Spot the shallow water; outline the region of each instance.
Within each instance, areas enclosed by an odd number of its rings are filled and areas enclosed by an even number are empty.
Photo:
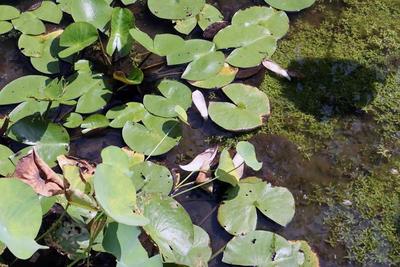
[[[341,127],[337,129],[333,139],[324,144],[324,148],[307,159],[299,151],[297,146],[283,137],[275,135],[259,134],[252,137],[250,141],[255,145],[258,157],[263,163],[263,169],[258,172],[246,170],[245,176],[257,176],[275,185],[288,187],[296,198],[296,214],[293,221],[285,228],[278,226],[260,215],[257,229],[272,230],[291,240],[307,240],[320,257],[321,266],[351,266],[355,265],[345,260],[346,252],[344,247],[332,247],[326,242],[329,230],[323,223],[326,207],[315,204],[310,204],[307,197],[312,194],[315,184],[324,186],[333,183],[345,183],[352,179],[346,171],[338,168],[338,161],[343,160],[349,161],[354,165],[364,167],[357,170],[357,174],[367,173],[375,163],[361,151],[369,148],[379,146],[379,139],[375,134],[374,129],[376,125],[370,117],[354,113],[342,118]],[[216,188],[216,193],[211,195],[201,190],[197,190],[177,198],[189,212],[195,224],[202,226],[210,235],[214,252],[223,246],[232,237],[220,227],[216,219],[216,207],[223,197],[219,192],[223,192],[223,188]],[[211,122],[203,123],[200,117],[193,111],[189,112],[192,128],[185,127],[184,132],[184,137],[179,146],[165,156],[156,159],[173,169],[177,168],[179,163],[186,162],[209,146],[207,138],[214,135],[229,137],[233,135],[218,128]],[[82,137],[77,133],[71,144],[71,155],[99,162],[100,151],[105,147],[111,145],[124,146],[119,130],[106,130],[92,135]],[[0,52],[0,88],[16,78],[28,74],[35,73],[26,58],[19,53],[14,39],[1,41]],[[153,35],[157,33],[170,31],[170,26],[166,23],[160,25],[158,20],[144,12],[140,5],[136,5],[131,9],[136,15],[138,27]],[[217,3],[228,20],[237,9],[264,2],[258,1],[240,0],[232,4],[232,0],[218,0]],[[293,21],[298,20],[306,21],[317,27],[324,17],[311,10],[290,16]],[[255,85],[260,84],[264,77],[264,71],[245,80],[245,82]],[[330,8],[339,14],[343,7],[339,1],[333,1]],[[210,263],[210,267],[229,266],[221,263],[221,255]],[[153,64],[161,60],[158,56],[149,59],[144,66]],[[164,70],[162,66],[151,71],[148,75]],[[0,114],[6,113],[10,108],[0,108]],[[25,8],[30,7],[26,0],[23,4]],[[113,104],[117,103],[119,99],[113,99]],[[399,155],[400,151],[392,151]],[[149,85],[155,80],[150,79]]]

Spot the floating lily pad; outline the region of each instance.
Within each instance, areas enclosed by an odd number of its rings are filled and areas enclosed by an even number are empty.
[[[225,129],[232,131],[241,131],[253,129],[262,126],[264,117],[268,116],[270,113],[270,109],[268,97],[261,91],[254,87],[248,85],[238,84],[232,84],[227,86],[222,89],[225,94],[234,102],[234,104],[226,102],[210,102],[209,107],[209,115],[214,122]]]
[[[80,126],[83,121],[83,119],[81,115],[77,113],[73,113],[73,112],[67,116],[66,121],[63,125],[68,128],[76,128]]]
[[[0,239],[15,256],[21,259],[28,259],[39,249],[48,248],[37,244],[34,240],[40,229],[42,218],[42,209],[39,199],[37,195],[30,186],[16,179],[0,179],[0,188],[1,192],[0,199],[0,230]],[[29,227],[26,226],[29,221]]]
[[[190,84],[197,87],[207,89],[214,89],[223,87],[231,83],[235,78],[238,71],[238,68],[233,67],[226,63],[224,63],[224,65],[220,72],[214,76],[205,80],[199,81],[189,81]]]
[[[60,71],[59,63],[58,54],[61,50],[61,48],[59,44],[60,40],[59,41],[58,35],[62,33],[60,30],[57,34],[53,34],[50,38],[45,41],[43,46],[42,55],[39,57],[31,58],[31,63],[35,69],[43,73],[48,74],[52,74],[59,73]]]
[[[20,16],[20,11],[16,8],[12,6],[8,5],[0,5],[0,21],[2,21],[11,20],[16,18]]]
[[[116,128],[120,128],[124,127],[125,123],[129,121],[134,122],[138,122],[142,120],[144,118],[145,114],[145,110],[144,106],[140,103],[134,102],[131,102],[127,103],[122,106],[118,106],[111,109],[105,114],[107,118],[113,120],[110,124],[111,127]]]
[[[208,54],[211,52],[215,51],[215,47],[214,43],[205,40],[199,39],[193,39],[184,42],[186,43],[181,47],[179,47],[170,54],[167,55],[167,65],[175,65],[187,63],[192,61],[195,59],[199,58],[204,55]]]
[[[165,167],[161,165],[156,164],[148,161],[142,163],[134,165],[130,170],[134,173],[133,180],[137,191],[148,193],[159,193],[167,195],[171,192],[173,185],[173,178],[169,170]]]
[[[196,59],[189,64],[182,75],[182,78],[189,80],[196,81],[200,81],[208,79],[213,77],[217,75],[222,69],[224,65],[225,61],[225,56],[223,52],[218,51],[216,52],[211,52]]]
[[[166,0],[162,1],[156,0],[148,0],[148,6],[151,12],[156,16],[160,18],[173,20],[180,19],[184,19],[195,16],[200,13],[203,8],[205,4],[205,0],[182,0],[178,1],[174,0]]]
[[[103,91],[107,89],[108,85],[102,75],[92,74],[90,70],[82,70],[67,78],[68,83],[64,90],[62,98],[65,100],[70,100],[75,99],[91,91]]]
[[[259,25],[265,27],[271,34],[277,38],[283,37],[287,32],[289,28],[289,19],[285,12],[276,10],[268,7],[255,6],[236,12],[232,19],[232,25],[240,25],[244,27],[251,25]]]
[[[99,30],[104,30],[106,24],[110,21],[113,10],[105,0],[74,0],[71,4],[71,14],[75,22],[85,22],[89,23]]]
[[[237,151],[244,160],[247,166],[251,167],[253,170],[257,171],[261,169],[263,164],[260,162],[258,162],[256,155],[254,146],[250,143],[245,141],[240,141],[242,142],[237,143],[236,148]]]
[[[9,157],[13,155],[15,153],[7,147],[0,144],[0,174],[1,176],[5,176],[9,175],[13,173],[15,169],[15,167],[13,163],[10,159]]]
[[[62,155],[67,153],[69,149],[69,136],[66,130],[60,125],[47,121],[40,117],[36,116],[29,116],[18,121],[10,127],[8,136],[14,140],[34,147],[39,156],[48,164],[54,166],[57,156]]]
[[[96,199],[107,214],[116,221],[123,224],[135,226],[139,226],[147,224],[148,220],[142,215],[134,211],[136,204],[136,189],[130,177],[124,174],[118,167],[104,163],[97,166],[94,178],[94,187],[96,194]]]
[[[88,117],[82,122],[81,126],[82,130],[83,128],[82,133],[85,133],[84,134],[96,129],[109,127],[107,126],[109,125],[109,121],[104,115],[100,114],[93,114]]]
[[[129,31],[129,32],[135,41],[136,41],[149,51],[152,52],[154,52],[154,43],[152,38],[146,33],[142,31],[137,28],[134,28]]]
[[[9,22],[5,21],[0,21],[0,34],[4,34],[12,30],[13,29],[13,25]]]
[[[222,261],[229,264],[244,266],[257,266],[261,267],[272,266],[288,266],[293,267],[302,265],[304,261],[304,255],[299,251],[300,245],[296,244],[292,244],[282,237],[274,233],[265,231],[254,231],[242,236],[236,236],[227,244]]]
[[[133,42],[132,38],[128,31],[134,26],[134,18],[132,13],[129,9],[117,7],[113,9],[111,20],[111,31],[109,40],[107,44],[106,51],[111,57],[116,50],[121,56],[127,55],[132,47]]]
[[[181,130],[179,121],[175,119],[158,117],[147,113],[146,114],[143,119],[143,124],[128,122],[125,125],[122,132],[123,139],[132,150],[148,155],[152,155],[154,156],[163,154],[167,152],[177,145],[182,136],[181,135]],[[146,138],[146,142],[143,142],[143,138]]]
[[[40,19],[49,22],[57,24],[61,21],[63,15],[61,10],[58,5],[53,2],[49,1],[42,1],[40,7],[32,11],[32,13],[38,17]]]
[[[4,105],[15,104],[28,100],[34,97],[39,98],[41,97],[43,91],[46,86],[50,81],[48,77],[36,75],[28,75],[17,79],[11,82],[4,87],[0,92],[0,105]]]
[[[299,11],[308,7],[309,7],[314,4],[315,0],[265,0],[265,2],[275,8],[287,11]]]
[[[12,23],[15,29],[20,31],[25,34],[37,35],[40,34],[44,33],[46,29],[44,23],[35,15],[31,12],[24,12],[17,18],[12,20]]]
[[[218,167],[214,175],[218,178],[217,179],[235,186],[238,184],[240,178],[241,178],[227,149],[224,149],[221,154],[220,156],[219,163]]]
[[[197,23],[197,19],[196,17],[192,17],[184,20],[179,20],[175,21],[175,24],[174,28],[179,32],[184,34],[188,34],[196,27]]]
[[[15,107],[9,115],[10,123],[14,123],[28,116],[35,115],[33,114],[38,114],[43,115],[46,111],[48,107],[49,103],[46,101],[38,101],[31,99],[33,100],[28,100],[19,104],[17,107]],[[58,103],[54,102],[51,107],[52,108],[59,106]]]
[[[221,21],[225,18],[224,17],[220,11],[215,7],[213,5],[207,4],[206,4],[198,16],[198,24],[203,31],[207,28],[212,24],[216,22]]]
[[[163,80],[158,86],[159,90],[163,96],[155,95],[145,95],[143,102],[146,109],[153,114],[162,117],[176,117],[177,115],[175,108],[177,105],[181,107],[186,111],[191,105],[191,92],[189,88],[185,85],[177,81],[171,80]]]
[[[175,257],[175,253],[182,255],[187,255],[192,247],[194,240],[194,228],[190,216],[186,211],[177,201],[170,197],[159,194],[149,194],[143,201],[143,214],[150,220],[149,224],[143,227],[146,232],[158,246],[161,254],[166,262],[173,262]]]
[[[86,22],[75,22],[77,23],[70,24],[64,31],[60,38],[60,45],[67,48],[59,53],[60,58],[65,58],[70,56],[80,51],[94,43],[98,38],[98,34],[96,28],[90,24]]]
[[[116,71],[113,73],[113,77],[114,79],[122,82],[129,85],[134,85],[141,84],[144,78],[144,76],[143,71],[139,68],[135,66],[132,66],[131,70],[129,72],[127,76],[123,71]]]
[[[18,40],[18,46],[20,50],[25,56],[32,57],[41,57],[43,53],[44,46],[45,40],[41,37],[43,36],[36,36],[24,34],[22,34]]]
[[[82,95],[79,99],[77,103],[76,109],[75,111],[82,114],[86,114],[95,112],[99,110],[105,106],[108,102],[110,99],[112,94],[110,90],[106,88],[100,88],[94,87]]]
[[[113,223],[108,224],[102,243],[104,249],[115,256],[117,260],[117,267],[163,267],[161,256],[157,255],[151,258],[148,257],[148,253],[143,247],[139,240],[139,236],[141,232],[140,228],[112,222]]]
[[[285,226],[292,220],[295,210],[294,199],[291,193],[286,188],[280,187],[274,187],[258,178],[254,177],[243,179],[239,182],[238,187],[234,188],[229,191],[229,199],[223,202],[220,206],[218,212],[218,220],[225,230],[234,235],[244,234],[252,231],[256,229],[257,219],[257,214],[256,209],[269,218],[280,225]]]
[[[171,34],[159,34],[155,36],[154,41],[154,49],[158,55],[163,56],[167,56],[168,54],[172,54],[175,51],[180,49],[185,45],[185,41],[180,36]]]

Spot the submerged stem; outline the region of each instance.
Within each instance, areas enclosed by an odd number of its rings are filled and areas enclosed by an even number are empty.
[[[42,239],[48,234],[54,230],[60,223],[64,217],[65,217],[67,213],[67,209],[69,208],[69,204],[67,204],[66,207],[63,212],[57,220],[52,224],[50,228],[36,239],[36,242],[40,241]]]

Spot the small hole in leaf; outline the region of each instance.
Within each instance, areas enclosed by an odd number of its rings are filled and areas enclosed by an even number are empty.
[[[257,239],[253,239],[251,242],[253,243],[251,244],[255,244],[256,240]]]

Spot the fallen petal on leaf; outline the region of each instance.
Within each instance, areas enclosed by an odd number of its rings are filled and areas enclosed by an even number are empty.
[[[244,160],[240,154],[238,153],[234,156],[233,161],[235,168],[237,168],[236,171],[239,177],[242,178],[244,173]]]
[[[203,94],[198,90],[197,90],[192,93],[192,100],[194,104],[200,113],[202,117],[206,120],[208,119],[208,111],[205,99]]]
[[[281,67],[276,63],[272,61],[268,60],[264,60],[262,63],[266,69],[267,69],[283,77],[284,77],[290,81],[291,79],[291,78],[287,70],[286,70]]]
[[[214,147],[206,150],[200,154],[195,157],[189,164],[185,165],[179,165],[181,169],[191,172],[198,171],[207,171],[210,169],[210,165],[211,163],[214,159],[217,153],[218,149],[218,147]]]

